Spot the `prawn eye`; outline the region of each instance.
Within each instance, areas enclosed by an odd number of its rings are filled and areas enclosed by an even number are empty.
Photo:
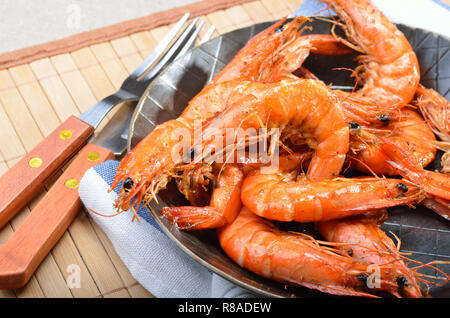
[[[196,154],[196,149],[194,148],[192,148],[189,152],[190,159],[193,160],[195,158]]]
[[[357,279],[364,283],[365,286],[367,286],[367,275],[363,274],[361,274],[357,276]]]
[[[353,130],[360,129],[360,125],[356,122],[350,121],[349,124],[349,128]]]
[[[408,190],[407,184],[406,186],[404,183],[399,183],[396,185],[396,189],[397,188],[403,192],[407,192]]]
[[[123,185],[123,188],[129,190],[127,189],[131,189],[133,187],[134,183],[132,179],[128,177],[125,181]]]
[[[390,116],[386,114],[381,114],[383,115],[378,116],[378,119],[385,125],[389,124],[390,120]]]
[[[408,284],[407,285],[407,280],[403,275],[402,277],[401,275],[397,277],[397,283],[401,289],[402,288],[403,288],[407,286]]]
[[[275,29],[276,32],[283,32],[285,30],[286,26],[286,25],[290,22],[286,20],[286,21],[283,22],[280,26]]]
[[[197,153],[195,148],[191,148],[193,149],[190,149],[188,153],[184,155],[184,160],[188,160],[190,162],[194,160],[196,155],[196,153]]]

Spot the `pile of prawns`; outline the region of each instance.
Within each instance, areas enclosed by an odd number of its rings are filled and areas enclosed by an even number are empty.
[[[181,229],[196,230],[216,228],[220,244],[226,254],[242,267],[267,278],[332,294],[374,297],[382,291],[399,297],[424,297],[428,292],[429,284],[446,284],[449,276],[437,269],[444,276],[437,282],[416,270],[432,263],[408,267],[407,263],[415,262],[400,252],[400,242],[395,243],[378,227],[386,218],[386,208],[399,205],[422,204],[437,211],[450,211],[450,157],[450,135],[449,102],[435,91],[419,85],[420,71],[416,55],[404,35],[368,0],[323,0],[338,14],[339,21],[333,20],[332,35],[301,35],[306,17],[297,17],[289,22],[283,19],[254,37],[241,49],[227,66],[193,98],[180,117],[159,125],[122,160],[111,189],[121,187],[115,207],[122,210],[156,199],[156,195],[173,178],[192,206],[163,208],[162,213]],[[194,121],[202,121],[202,132],[209,128],[224,135],[227,128],[278,128],[283,132],[278,142],[281,146],[279,168],[271,168],[257,160],[210,161],[206,163],[195,156],[197,144],[192,144],[192,164],[173,159],[171,153],[179,140],[173,137],[173,132],[180,127],[195,135]],[[350,92],[332,89],[301,65],[311,52],[330,55],[351,53],[358,51],[359,67],[354,71],[359,88]],[[288,222],[314,222],[323,239],[319,241],[310,235],[279,230],[270,220]],[[423,169],[435,158],[437,149],[444,150],[441,173]],[[347,164],[357,170],[375,175],[371,177],[346,178],[341,176]],[[374,264],[381,270],[377,286],[369,286],[368,279]],[[333,29],[337,24],[345,31],[347,39],[336,36]],[[210,139],[203,135],[201,146],[207,147]],[[223,153],[216,153],[215,158],[222,158]],[[246,147],[252,141],[244,140]]]

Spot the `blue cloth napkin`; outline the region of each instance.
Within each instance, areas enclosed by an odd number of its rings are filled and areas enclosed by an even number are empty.
[[[158,227],[145,207],[141,206],[138,212],[142,223],[132,222],[132,212],[122,213],[113,217],[103,217],[91,212],[91,216],[109,238],[117,252],[136,280],[153,294],[158,297],[251,297],[256,296],[214,274],[182,252]],[[439,3],[429,0],[372,0],[392,21],[432,30],[450,36],[450,11]],[[117,197],[118,189],[108,193],[118,165],[118,161],[108,161],[87,171],[80,183],[79,190],[80,198],[88,209],[108,215],[116,214],[112,204]],[[314,0],[305,0],[295,13],[297,15],[330,15],[325,5]]]

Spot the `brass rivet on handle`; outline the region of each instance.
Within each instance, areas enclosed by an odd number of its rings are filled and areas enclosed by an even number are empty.
[[[66,187],[71,189],[75,188],[79,185],[79,181],[76,179],[72,178],[67,180],[66,179],[65,185]]]
[[[87,155],[87,159],[90,161],[95,161],[99,160],[100,156],[100,154],[96,152],[91,152]]]
[[[42,159],[38,157],[35,157],[29,160],[29,166],[33,168],[37,168],[39,167],[43,164],[43,160]]]
[[[70,130],[62,130],[59,135],[59,139],[60,138],[63,140],[67,140],[71,138],[72,136],[72,131]]]

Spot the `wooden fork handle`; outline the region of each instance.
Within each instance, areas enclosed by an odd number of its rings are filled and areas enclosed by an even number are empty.
[[[87,141],[94,131],[93,127],[77,118],[75,116],[71,116],[58,127],[30,152],[26,155],[0,178],[0,228],[4,226],[28,201],[34,197],[43,186],[45,182],[75,154]]]
[[[113,153],[109,150],[89,143],[81,151],[38,204],[31,212],[20,226],[0,249],[0,289],[9,289],[23,287],[28,281],[36,269],[66,230],[82,206],[78,193],[78,184],[87,169],[113,157]]]

